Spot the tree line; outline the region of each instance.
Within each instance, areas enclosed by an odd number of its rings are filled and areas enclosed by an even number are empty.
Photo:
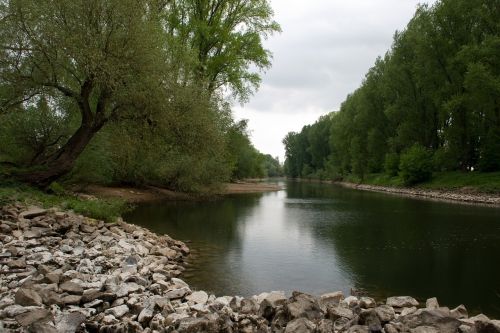
[[[440,0],[432,6],[420,5],[411,21],[403,31],[395,33],[392,46],[384,57],[379,57],[366,75],[360,87],[343,102],[339,111],[321,117],[315,124],[306,126],[299,133],[291,132],[283,140],[286,150],[285,173],[291,177],[339,178],[353,173],[362,179],[366,174],[384,172],[391,176],[400,175],[406,184],[413,184],[430,178],[433,171],[469,170],[500,171],[500,7],[497,0]]]
[[[0,173],[43,187],[57,180],[110,183],[149,184],[187,191],[204,191],[230,179],[265,176],[275,172],[276,159],[259,153],[250,142],[245,121],[237,122],[232,117],[231,102],[245,103],[259,85],[261,72],[270,67],[272,56],[261,41],[279,30],[268,0],[0,0]]]

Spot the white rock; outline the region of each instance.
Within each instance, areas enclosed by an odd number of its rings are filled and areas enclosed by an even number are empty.
[[[203,305],[207,303],[208,299],[208,294],[204,291],[196,291],[191,294],[185,297],[188,302],[192,302],[195,304],[199,304]]]
[[[110,314],[116,318],[119,318],[123,316],[129,312],[129,310],[128,306],[124,304],[124,305],[117,306],[106,310],[105,313],[106,314]]]
[[[390,306],[400,308],[417,306],[420,304],[415,299],[409,296],[398,296],[394,297],[391,297],[387,298],[386,304]]]

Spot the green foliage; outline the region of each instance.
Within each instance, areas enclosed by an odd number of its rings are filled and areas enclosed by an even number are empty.
[[[399,160],[415,158],[418,163],[424,162],[408,152],[416,153],[412,147],[416,144],[428,148],[432,155],[432,168],[437,171],[471,170],[500,171],[500,114],[498,108],[500,97],[500,8],[494,0],[439,0],[433,6],[421,5],[405,29],[395,33],[392,47],[383,57],[379,57],[366,75],[360,87],[346,98],[339,111],[331,114],[312,125],[304,126],[300,133],[289,133],[283,140],[286,149],[285,171],[288,177],[302,177],[326,173],[329,178],[350,177],[365,181],[367,175],[384,171],[393,178],[399,171]],[[421,181],[430,171],[426,161],[423,176],[406,164],[406,170],[400,170],[408,177],[407,182]],[[325,147],[325,142],[329,143],[328,152],[316,154]],[[317,124],[327,122],[325,126]]]
[[[500,193],[500,172],[482,172],[472,171],[474,172],[467,171],[465,172],[461,171],[455,171],[451,172],[441,172],[433,174],[432,180],[421,184],[419,187],[430,189],[444,190],[449,189],[463,190],[466,192],[476,191],[478,192],[498,194]]]
[[[52,182],[47,189],[48,192],[56,195],[60,196],[65,194],[65,190],[63,186],[57,182]]]
[[[265,163],[265,156],[257,151],[250,142],[247,130],[247,120],[243,120],[232,125],[229,129],[226,136],[227,140],[228,154],[233,166],[232,175],[231,177],[234,181],[235,179],[256,178],[262,178],[266,176]]]
[[[81,199],[77,197],[69,195],[48,194],[23,184],[9,183],[3,182],[0,187],[0,204],[2,205],[13,202],[22,202],[28,204],[40,205],[46,208],[59,207],[63,209],[68,209],[92,218],[101,219],[109,222],[113,221],[128,209],[130,208],[124,201],[115,199],[101,200],[89,200]]]
[[[399,171],[399,167],[400,159],[398,154],[394,153],[389,153],[385,155],[384,169],[386,174],[393,177],[398,175]]]
[[[265,155],[264,156],[264,165],[265,173],[267,177],[281,177],[284,175],[283,170],[283,168],[280,163],[278,157],[275,158],[268,154],[267,154]]]
[[[490,129],[482,145],[481,150],[479,162],[479,169],[482,171],[489,172],[493,171],[500,170],[500,129]]]
[[[196,0],[162,1],[139,0],[57,1],[14,0],[0,3],[0,141],[0,162],[4,173],[31,173],[27,181],[45,186],[55,179],[62,182],[121,183],[164,186],[180,191],[205,192],[216,189],[221,183],[233,178],[266,176],[266,167],[270,173],[277,174],[279,169],[272,160],[267,159],[252,146],[244,129],[238,133],[228,103],[224,98],[228,89],[241,101],[245,101],[258,86],[261,72],[271,66],[271,53],[263,47],[263,39],[280,30],[268,0],[241,1],[237,0]]]
[[[273,12],[268,0],[231,1],[223,0],[186,0],[165,2],[162,13],[167,20],[168,32],[183,47],[193,55],[193,74],[196,79],[203,81],[208,91],[213,92],[219,91],[223,88],[230,88],[235,96],[242,102],[247,100],[250,95],[258,86],[260,82],[259,72],[270,67],[271,53],[263,47],[262,39],[280,31],[280,27],[273,19]]]
[[[403,153],[400,158],[400,173],[405,185],[412,185],[429,180],[432,176],[432,171],[433,167],[432,162],[432,153],[420,145],[416,144]]]

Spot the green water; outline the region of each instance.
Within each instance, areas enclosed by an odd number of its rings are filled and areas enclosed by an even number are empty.
[[[496,208],[413,199],[384,194],[347,189],[332,185],[288,182],[285,190],[273,193],[236,195],[209,202],[172,202],[140,205],[125,218],[129,221],[187,242],[192,251],[184,277],[194,288],[207,290],[219,295],[238,295],[247,296],[273,290],[293,291],[298,290],[315,294],[341,290],[348,294],[352,287],[380,299],[393,295],[411,295],[420,300],[436,296],[442,305],[454,307],[463,302],[472,314],[480,312],[500,318],[500,209]]]

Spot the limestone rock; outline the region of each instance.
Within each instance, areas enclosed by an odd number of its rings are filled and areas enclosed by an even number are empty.
[[[433,297],[426,300],[426,308],[429,309],[437,309],[439,308],[439,304],[437,298]]]
[[[35,309],[20,314],[15,317],[16,320],[21,326],[26,327],[34,323],[40,323],[38,322],[48,321],[51,314],[49,313],[51,312],[46,309]]]
[[[40,296],[37,292],[32,289],[23,288],[19,288],[15,295],[15,303],[19,305],[26,306],[35,306],[42,305],[42,300]]]
[[[417,306],[420,304],[415,299],[409,296],[398,296],[394,297],[391,297],[387,298],[386,304],[390,306],[400,308]]]
[[[31,207],[31,208],[27,210],[22,212],[19,216],[22,218],[28,219],[32,219],[39,216],[45,215],[47,212],[47,210],[37,207]]]
[[[363,310],[359,315],[359,323],[369,327],[370,332],[380,332],[382,331],[382,327],[381,322],[378,316],[376,311],[373,309],[369,309],[371,310]]]
[[[370,333],[368,326],[362,325],[352,325],[347,331],[347,333]]]
[[[388,322],[392,321],[395,317],[395,313],[394,309],[390,306],[386,305],[380,305],[374,309],[381,322]]]
[[[320,308],[318,303],[314,297],[310,295],[298,292],[293,292],[292,296],[289,300],[286,306],[287,311],[292,319],[304,317],[311,320],[318,319],[322,317],[322,312]]]
[[[79,284],[69,281],[67,281],[59,285],[59,287],[62,291],[77,295],[82,295],[84,290],[83,289]]]
[[[273,317],[276,311],[277,307],[285,304],[287,299],[285,296],[284,292],[272,292],[267,295],[267,297],[263,299],[260,305],[259,311],[259,315],[269,320]]]
[[[188,302],[192,302],[195,304],[201,304],[203,305],[207,303],[208,299],[208,294],[204,291],[194,291],[189,295],[185,297]]]
[[[314,323],[309,320],[305,318],[298,318],[291,321],[287,324],[285,329],[285,333],[312,333],[315,331],[315,327]]]
[[[374,299],[369,297],[361,297],[359,301],[359,306],[364,309],[372,308],[376,307],[376,303]]]
[[[321,309],[325,312],[326,312],[328,307],[331,306],[337,306],[344,297],[343,292],[339,291],[334,292],[321,295],[319,299],[319,304]]]
[[[327,316],[329,320],[335,321],[340,318],[346,318],[350,320],[354,317],[354,314],[352,310],[341,306],[332,306],[328,308],[327,312]]]
[[[129,309],[127,305],[121,305],[109,309],[104,312],[107,314],[109,314],[115,317],[116,318],[120,318],[126,314],[129,313]]]
[[[458,319],[464,319],[468,318],[468,312],[464,305],[460,305],[454,309],[451,310],[450,313],[451,316]]]
[[[187,295],[191,292],[189,288],[187,287],[183,287],[183,288],[172,290],[169,291],[165,293],[165,296],[171,299],[178,299],[183,297]]]
[[[19,258],[21,259],[13,260],[7,262],[7,266],[12,269],[23,269],[27,267],[27,264],[25,259],[23,258]]]
[[[58,333],[75,333],[82,323],[86,320],[86,316],[79,312],[73,312],[71,313],[65,313],[60,316],[56,321],[56,325]]]

